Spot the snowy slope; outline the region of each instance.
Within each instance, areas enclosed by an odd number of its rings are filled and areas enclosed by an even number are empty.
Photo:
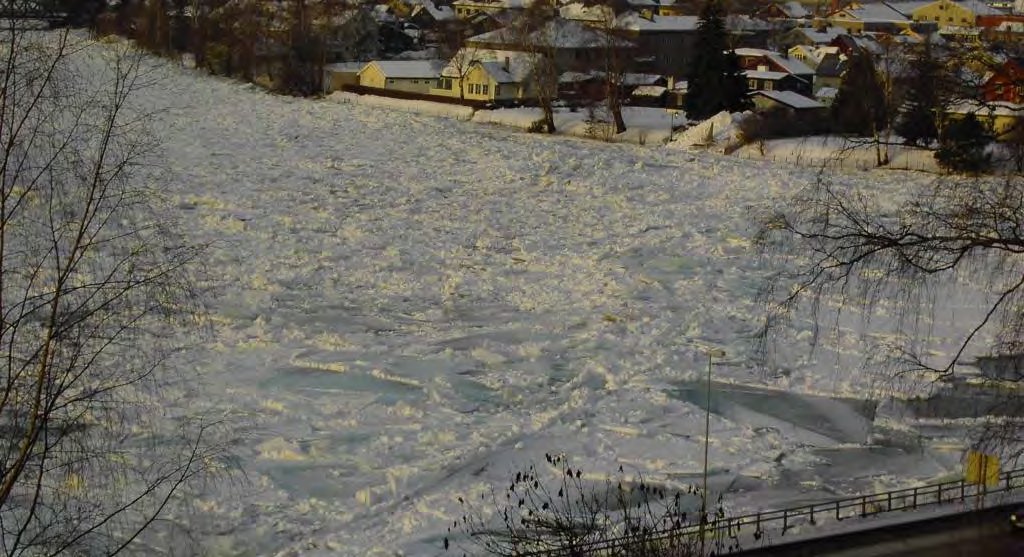
[[[725,347],[731,365],[714,368],[719,379],[775,385],[796,392],[862,393],[873,386],[873,378],[836,364],[858,362],[865,349],[855,338],[843,338],[843,358],[826,350],[816,359],[782,353],[791,373],[783,380],[765,379],[744,363],[758,310],[754,298],[766,265],[750,249],[756,214],[813,178],[814,172],[719,156],[543,136],[362,106],[274,97],[238,84],[164,67],[161,81],[140,98],[152,108],[167,108],[153,121],[167,142],[165,188],[197,242],[209,242],[211,341],[193,356],[206,375],[201,397],[179,402],[231,419],[246,480],[196,503],[185,517],[201,554],[431,555],[439,552],[436,536],[457,510],[456,497],[507,481],[510,467],[565,450],[587,469],[610,472],[620,464],[658,478],[692,478],[702,467],[702,409],[674,395],[675,383],[705,374],[707,347]],[[725,489],[739,473],[776,483],[779,452],[787,452],[786,464],[809,475],[820,457],[784,431],[714,416],[712,422],[716,489]],[[919,176],[893,173],[845,176],[896,189]],[[887,473],[874,462],[861,468],[866,477]]]

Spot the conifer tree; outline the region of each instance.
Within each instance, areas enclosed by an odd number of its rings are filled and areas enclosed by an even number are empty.
[[[725,11],[720,0],[707,0],[701,10],[694,55],[687,74],[688,88],[685,104],[688,119],[703,120],[723,111],[737,112],[749,109],[752,105],[748,95],[747,82],[734,50],[730,48],[727,31],[725,27]]]
[[[903,137],[907,145],[928,145],[939,137],[937,121],[943,112],[943,106],[948,92],[947,79],[943,65],[933,55],[930,42],[926,42],[923,54],[911,66],[911,74],[904,109],[896,126],[896,133]]]
[[[866,136],[874,136],[885,127],[887,112],[885,90],[870,54],[862,51],[851,57],[849,66],[843,76],[838,93],[832,107],[832,118],[838,132]]]
[[[991,135],[983,123],[979,121],[973,113],[964,117],[955,119],[948,123],[944,128],[941,135],[941,146],[935,153],[935,158],[939,165],[950,172],[959,172],[975,174],[987,171],[991,164],[991,156],[986,151],[986,147],[993,141]]]

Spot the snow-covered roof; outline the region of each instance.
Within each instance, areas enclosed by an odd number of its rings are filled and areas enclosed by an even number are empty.
[[[700,19],[696,16],[669,16],[655,15],[650,19],[645,18],[633,12],[627,12],[619,17],[616,25],[619,29],[641,32],[671,32],[696,31]]]
[[[482,62],[478,61],[477,63],[498,83],[516,83],[519,81],[511,72],[511,63],[508,69],[503,62],[493,61],[486,61]]]
[[[793,0],[784,3],[780,5],[785,14],[792,18],[800,18],[809,16],[810,13],[803,4],[797,1]]]
[[[847,34],[846,29],[839,27],[830,27],[821,31],[811,28],[798,28],[793,31],[800,34],[815,44],[827,44],[834,40],[837,36]]]
[[[837,96],[838,92],[838,88],[830,87],[823,87],[818,90],[815,96],[820,99],[833,99]]]
[[[529,34],[527,41],[533,42],[538,45],[548,45],[560,48],[573,48],[577,49],[592,48],[605,48],[611,45],[626,47],[632,46],[631,42],[611,36],[587,26],[580,22],[575,20],[561,18],[554,18],[545,22],[542,27]],[[506,27],[471,37],[466,40],[467,44],[491,44],[512,46],[524,42],[511,27]]]
[[[987,16],[1006,15],[1007,11],[990,6],[986,3],[975,0],[968,0],[964,1],[953,2],[971,11],[977,16]]]
[[[622,77],[622,84],[627,86],[636,85],[649,85],[653,84],[662,78],[662,76],[658,74],[630,73],[625,73]]]
[[[814,69],[803,62],[794,58],[790,58],[773,51],[763,49],[751,48],[739,48],[734,51],[738,56],[767,58],[790,74],[800,75],[814,74]]]
[[[884,2],[890,7],[908,18],[912,16],[913,12],[925,6],[935,3],[935,0],[909,0],[911,1],[888,2]]]
[[[339,63],[333,63],[324,65],[324,70],[330,72],[358,72],[364,68],[368,62],[343,62]]]
[[[411,3],[415,4],[411,12],[412,17],[416,15],[421,11],[426,10],[436,21],[441,21],[454,19],[455,15],[450,6],[439,7],[431,0],[407,0]]]
[[[824,108],[823,104],[815,100],[791,91],[755,91],[750,94],[756,96],[762,96],[794,109],[807,109]]]
[[[583,21],[592,21],[599,22],[614,17],[614,11],[609,5],[600,4],[587,6],[581,2],[572,2],[559,7],[559,14],[561,18]]]
[[[855,8],[848,8],[842,11],[844,11],[858,20],[866,22],[904,22],[908,20],[908,17],[886,4],[882,3],[876,3],[872,4],[863,4],[859,5]]]
[[[444,62],[440,60],[412,60],[400,61],[391,60],[387,61],[374,61],[366,65],[375,65],[387,78],[406,79],[433,78],[438,77],[445,66]],[[365,71],[366,67],[359,71]]]
[[[657,97],[666,93],[668,90],[665,86],[648,85],[644,85],[633,90],[632,95],[635,96]]]
[[[507,72],[510,76],[510,82],[521,82],[528,79],[534,66],[533,61],[533,55],[525,52],[495,49],[481,49],[469,47],[464,47],[457,52],[442,70],[440,75],[447,77],[459,78],[466,73],[473,63],[495,63],[504,70],[507,61]]]
[[[790,75],[790,74],[782,72],[751,70],[747,70],[742,73],[748,78],[755,79],[778,80]]]

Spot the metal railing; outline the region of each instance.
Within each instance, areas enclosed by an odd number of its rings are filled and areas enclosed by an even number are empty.
[[[767,544],[766,535],[776,533],[781,535],[798,526],[815,526],[824,522],[841,521],[853,518],[861,518],[899,511],[908,511],[966,501],[975,501],[980,508],[988,497],[1024,489],[1024,468],[1001,472],[997,484],[990,486],[968,482],[964,479],[878,493],[843,498],[830,501],[776,510],[764,511],[732,517],[713,517],[703,524],[696,523],[650,535],[644,542],[656,543],[660,541],[701,536],[701,531],[707,539],[715,540],[719,546],[723,540],[738,540],[741,535],[751,535],[753,540],[761,540],[762,546]],[[599,554],[603,551],[624,547],[635,540],[631,538],[615,538],[561,549],[545,550],[526,554],[531,556],[546,557]],[[723,553],[720,546],[715,553]]]

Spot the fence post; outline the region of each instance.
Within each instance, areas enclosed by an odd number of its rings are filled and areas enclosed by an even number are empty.
[[[861,499],[861,514],[862,518],[867,516],[866,505],[866,496],[862,496]]]
[[[938,484],[937,485],[937,502],[940,506],[942,503],[942,484],[940,483]]]
[[[913,490],[913,494],[912,505],[913,509],[917,510],[918,494],[918,488],[914,486]]]
[[[841,522],[842,518],[840,515],[840,503],[837,501],[835,504],[835,510],[836,520]]]
[[[810,523],[812,526],[816,524],[814,516],[814,508],[813,504],[810,508]]]
[[[784,535],[785,532],[788,528],[788,509],[784,509],[783,512],[783,526],[782,530]]]
[[[965,493],[966,491],[966,481],[961,479],[960,484],[960,500],[963,501],[966,497]]]
[[[888,491],[887,496],[887,512],[891,512],[892,510],[892,493]]]

